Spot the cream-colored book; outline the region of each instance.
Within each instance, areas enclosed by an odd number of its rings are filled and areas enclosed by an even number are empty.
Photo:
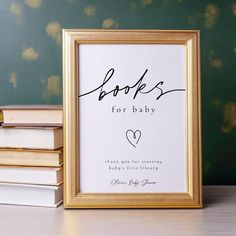
[[[45,167],[30,167],[10,166],[0,166],[0,182],[3,183],[16,183],[29,184],[48,185],[52,185],[56,186],[62,184],[63,182],[63,169],[61,168]]]
[[[63,153],[62,149],[56,150],[43,150],[17,149],[0,149],[0,165],[4,165],[23,166],[30,166],[51,167],[60,167],[63,163]]]
[[[0,109],[3,113],[3,122],[4,120],[3,126],[62,126],[62,106],[60,105],[10,105],[6,106],[1,106]]]
[[[60,127],[0,127],[0,147],[5,148],[17,148],[40,149],[47,149],[52,150],[60,148],[63,146],[63,139],[62,128]]]

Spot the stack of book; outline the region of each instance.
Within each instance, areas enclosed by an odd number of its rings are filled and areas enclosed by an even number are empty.
[[[63,144],[62,119],[62,107],[55,105],[39,105],[33,106],[27,105],[23,106],[15,105],[0,107],[3,114],[3,119],[0,128],[0,204],[11,204],[39,206],[56,207],[62,203],[63,197]]]

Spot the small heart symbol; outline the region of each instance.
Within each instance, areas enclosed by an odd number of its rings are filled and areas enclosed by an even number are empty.
[[[130,129],[126,131],[126,137],[128,141],[132,146],[136,148],[136,146],[139,141],[141,137],[141,131],[139,130],[134,131]]]

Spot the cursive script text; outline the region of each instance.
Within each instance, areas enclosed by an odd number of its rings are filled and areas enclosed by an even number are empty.
[[[185,91],[185,89],[179,88],[178,88],[165,91],[160,87],[164,84],[164,81],[160,81],[153,87],[149,89],[146,88],[147,84],[143,82],[143,80],[148,71],[148,69],[146,69],[140,78],[135,84],[131,85],[127,85],[123,87],[116,85],[114,89],[106,91],[108,90],[106,89],[105,91],[105,84],[107,87],[108,82],[110,81],[114,74],[115,70],[116,69],[113,68],[109,69],[105,76],[102,84],[93,90],[83,94],[79,95],[79,97],[81,97],[94,93],[94,92],[99,91],[98,101],[100,101],[105,98],[105,96],[111,94],[115,97],[117,96],[119,92],[124,91],[124,94],[127,94],[134,90],[133,99],[135,99],[136,98],[138,94],[148,94],[156,90],[158,91],[158,95],[156,98],[156,100],[160,99],[164,95],[169,93],[181,91]]]
[[[124,180],[116,179],[112,179],[110,183],[113,187],[114,186],[124,185],[137,187],[140,186],[142,187],[148,185],[153,185],[157,184],[157,181],[151,181],[148,179],[144,179],[140,180],[136,179]]]

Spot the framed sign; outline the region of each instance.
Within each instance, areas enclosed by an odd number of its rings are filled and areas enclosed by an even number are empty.
[[[65,179],[64,208],[202,208],[201,170],[200,79],[199,56],[199,31],[119,30],[63,30],[63,74],[64,92],[63,96],[64,110],[64,141]]]

